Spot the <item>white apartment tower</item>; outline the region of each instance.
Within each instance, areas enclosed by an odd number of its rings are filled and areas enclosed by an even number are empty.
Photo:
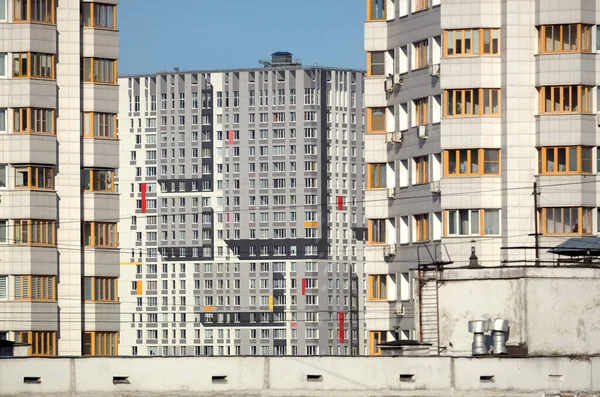
[[[571,237],[598,234],[598,133],[597,102],[600,9],[597,0],[494,0],[476,1],[444,0],[367,0],[367,20],[365,24],[365,47],[368,65],[365,86],[365,102],[367,119],[365,145],[369,179],[366,194],[366,213],[370,230],[367,252],[368,293],[367,312],[378,313],[368,320],[370,354],[380,354],[377,344],[399,339],[411,339],[431,343],[439,352],[437,320],[426,308],[437,306],[437,290],[430,281],[443,266],[467,266],[473,249],[479,266],[499,266],[525,260],[536,265],[536,230],[540,247],[553,247]],[[543,248],[538,250],[538,265],[550,257]],[[536,208],[533,192],[534,181],[538,191]]]
[[[119,329],[117,224],[119,201],[114,189],[113,179],[118,165],[118,144],[116,126],[118,96],[116,64],[119,48],[116,14],[117,0],[97,2],[74,0],[0,0],[0,26],[2,49],[0,56],[0,147],[0,321],[0,338],[30,344],[29,353],[33,356],[82,355],[117,355]]]
[[[261,68],[205,71],[174,71],[149,75],[120,76],[120,123],[122,132],[121,169],[118,181],[121,194],[121,292],[122,309],[121,354],[148,355],[350,355],[364,352],[363,276],[364,219],[362,191],[364,185],[362,95],[363,71],[305,66],[293,60],[291,53],[275,53]]]

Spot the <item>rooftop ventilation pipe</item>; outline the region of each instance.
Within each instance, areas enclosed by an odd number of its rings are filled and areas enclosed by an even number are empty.
[[[472,354],[474,356],[486,355],[488,352],[485,341],[485,333],[489,331],[490,326],[489,321],[485,320],[478,320],[474,321],[469,321],[469,332],[473,333]]]
[[[507,349],[506,344],[508,328],[508,320],[496,319],[491,321],[490,328],[492,332],[492,342],[493,340],[492,349],[492,354],[496,355],[507,354]]]

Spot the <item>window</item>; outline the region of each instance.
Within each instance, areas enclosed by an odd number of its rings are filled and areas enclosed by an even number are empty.
[[[413,51],[414,56],[413,63],[413,69],[418,69],[423,68],[428,66],[428,39],[421,41],[413,44],[414,52]]]
[[[368,292],[369,300],[387,300],[387,275],[368,275],[369,279]]]
[[[94,113],[90,112],[88,113],[83,113],[82,122],[82,136],[86,138],[106,138],[117,139],[117,125],[116,121],[117,115],[108,113]]]
[[[369,351],[370,355],[381,355],[381,350],[376,345],[384,343],[387,341],[387,331],[369,331]]]
[[[543,86],[538,88],[539,102],[539,113],[593,113],[593,109],[592,105],[593,101],[593,87],[585,86]]]
[[[14,300],[37,300],[56,301],[56,276],[44,276],[22,275],[14,276]]]
[[[55,134],[54,110],[50,109],[28,108],[15,108],[13,111],[13,129],[14,133],[52,134]]]
[[[416,184],[425,183],[429,182],[429,162],[427,156],[423,156],[414,159],[415,172],[415,176],[414,183]]]
[[[369,188],[385,188],[387,185],[386,173],[387,163],[377,163],[375,164],[369,164],[369,179],[368,184]]]
[[[542,208],[540,212],[542,233],[546,235],[561,234],[588,234],[592,233],[592,208],[570,207],[557,207],[553,208]]]
[[[499,29],[463,29],[461,30],[448,30],[444,31],[444,49],[443,53],[445,57],[456,56],[491,55],[499,55]]]
[[[546,147],[539,149],[538,162],[538,172],[541,174],[553,174],[592,173],[592,147],[587,147],[576,146],[572,147]]]
[[[368,52],[367,54],[368,76],[385,76],[385,52],[381,51],[379,52]]]
[[[386,108],[367,108],[368,122],[368,132],[386,132]]]
[[[22,0],[14,0],[13,7],[14,5],[14,22],[36,22],[41,23],[54,24],[54,15],[55,9],[54,4],[54,0],[38,0],[34,1]]]
[[[84,301],[118,302],[118,278],[94,277],[84,277]]]
[[[368,227],[368,240],[370,244],[382,244],[386,243],[386,219],[370,219]]]
[[[54,55],[50,54],[36,53],[13,53],[13,77],[18,78],[33,78],[54,79],[55,74],[54,65]]]
[[[114,356],[118,355],[118,332],[83,332],[83,345],[82,354],[85,356]]]
[[[45,167],[29,166],[27,167],[19,167],[15,168],[15,188],[44,189],[53,189],[54,168],[50,167]]]
[[[8,276],[0,276],[0,300],[4,300],[8,298]]]
[[[110,59],[88,58],[83,58],[83,81],[96,83],[117,84],[117,61]]]
[[[500,151],[497,149],[461,149],[459,150],[446,150],[444,154],[444,172],[445,176],[470,176],[493,175],[499,175],[500,171]],[[483,167],[479,166],[483,163]]]
[[[39,245],[43,246],[56,245],[56,228],[55,221],[47,220],[14,220],[14,243],[18,245]]]
[[[414,215],[415,225],[415,241],[429,241],[429,215],[427,214]]]
[[[96,28],[109,29],[113,30],[116,29],[116,5],[83,2],[82,5],[83,27]]]
[[[87,247],[110,248],[117,248],[117,242],[116,238],[117,234],[117,223],[85,222],[84,221],[83,229],[83,244]]]
[[[471,236],[475,235],[479,236],[500,235],[500,210],[496,209],[462,209],[460,210],[447,210],[444,214],[445,218],[443,223],[446,225],[445,236]]]
[[[382,20],[386,19],[386,0],[368,0],[368,20]]]
[[[579,24],[564,24],[562,25],[543,25],[538,27],[539,47],[539,53],[565,52],[591,52],[592,48],[592,26]]]
[[[30,356],[57,356],[56,343],[56,331],[15,331],[15,343],[21,343],[30,344],[29,351]]]
[[[416,126],[420,125],[424,125],[428,124],[428,97],[414,100],[415,110],[415,124]]]
[[[444,90],[444,100],[446,104],[444,112],[445,117],[477,116],[488,115],[500,115],[500,89],[477,88],[475,89],[468,89]]]

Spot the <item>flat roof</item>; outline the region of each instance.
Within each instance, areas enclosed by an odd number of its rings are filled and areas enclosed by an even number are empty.
[[[191,74],[214,73],[237,72],[250,72],[270,70],[313,70],[336,71],[343,71],[361,73],[366,73],[365,69],[334,67],[315,65],[295,65],[294,64],[287,66],[283,65],[274,67],[236,68],[228,69],[215,69],[181,70],[177,71],[173,70],[166,70],[148,73],[118,74],[118,78],[128,78],[147,77],[170,74]]]

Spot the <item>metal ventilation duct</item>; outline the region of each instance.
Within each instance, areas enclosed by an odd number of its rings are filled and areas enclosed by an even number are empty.
[[[492,353],[495,355],[507,354],[507,349],[506,344],[508,328],[509,324],[508,320],[496,319],[491,321],[490,328],[492,332],[492,342],[493,340],[492,349]]]
[[[486,355],[488,352],[485,341],[485,333],[489,331],[490,327],[490,322],[486,320],[478,320],[474,321],[469,321],[469,332],[473,333],[472,352],[473,356]]]

